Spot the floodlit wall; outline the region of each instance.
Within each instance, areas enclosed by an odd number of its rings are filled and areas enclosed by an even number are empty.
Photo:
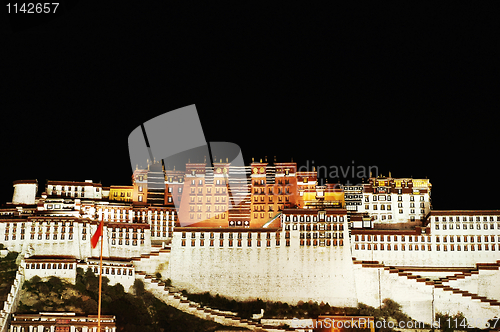
[[[223,248],[217,235],[213,248],[206,239],[203,247],[200,243],[200,232],[195,233],[194,247],[190,236],[183,247],[181,232],[174,232],[169,268],[172,283],[177,286],[187,288],[191,292],[207,292],[241,300],[258,298],[271,301],[282,301],[294,304],[300,301],[323,301],[336,306],[356,306],[357,302],[353,271],[353,265],[347,239],[346,246],[300,246],[298,238],[290,240],[290,246],[286,246],[284,231],[280,233],[280,245],[276,245],[276,233],[272,232],[268,248],[266,237],[262,234],[261,247],[257,245],[257,235],[254,231],[251,236],[251,246],[248,246],[248,233],[243,233],[240,248],[237,241],[233,239],[233,247],[229,246],[229,233],[224,233]],[[203,237],[208,240],[208,233]]]

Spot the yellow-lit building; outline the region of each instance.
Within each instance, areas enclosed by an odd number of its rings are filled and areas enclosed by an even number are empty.
[[[132,202],[132,200],[133,186],[110,186],[109,195],[109,200],[112,201],[117,201]]]

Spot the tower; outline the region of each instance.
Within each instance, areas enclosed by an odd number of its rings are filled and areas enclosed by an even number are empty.
[[[31,205],[35,204],[35,200],[38,187],[37,179],[33,180],[18,180],[13,182],[14,191],[12,201],[13,204],[22,204]]]

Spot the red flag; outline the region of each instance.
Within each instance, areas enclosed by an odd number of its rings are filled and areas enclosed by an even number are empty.
[[[98,226],[98,227],[96,231],[92,237],[91,240],[91,245],[93,249],[96,247],[100,237],[103,235],[103,221],[101,221]]]

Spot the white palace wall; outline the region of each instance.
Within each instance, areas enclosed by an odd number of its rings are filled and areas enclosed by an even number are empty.
[[[91,248],[90,239],[97,229],[98,223],[76,218],[60,217],[43,217],[43,218],[3,220],[0,224],[0,231],[1,241],[9,250],[19,252],[23,254],[31,250],[37,255],[52,255],[56,254],[75,257],[80,260],[89,257],[98,257],[100,253],[100,243],[95,249]],[[104,225],[103,230],[103,257],[136,257],[151,252],[150,229],[144,229],[144,239],[140,239],[142,234],[139,228],[135,234],[136,238],[134,240],[133,224],[125,223],[121,226],[116,224],[112,226]],[[122,238],[119,237],[120,233],[116,231],[114,236],[112,229],[122,229]]]
[[[170,276],[173,284],[179,287],[189,289],[190,292],[208,292],[240,300],[254,299],[258,298],[271,301],[283,301],[294,305],[299,301],[323,301],[336,306],[357,306],[357,301],[352,262],[347,238],[344,246],[300,246],[298,236],[290,238],[290,246],[286,246],[285,233],[280,232],[280,245],[276,245],[276,230],[271,233],[270,245],[268,248],[265,236],[266,232],[262,232],[261,247],[257,246],[257,232],[252,232],[251,247],[248,246],[248,232],[242,233],[242,247],[237,247],[237,239],[233,240],[233,247],[229,246],[229,232],[224,232],[223,248],[220,247],[219,232],[215,232],[214,247],[209,246],[209,233],[204,234],[205,246],[200,246],[200,232],[196,232],[193,247],[191,237],[187,236],[185,246],[182,245],[182,232],[174,232],[169,268]]]

